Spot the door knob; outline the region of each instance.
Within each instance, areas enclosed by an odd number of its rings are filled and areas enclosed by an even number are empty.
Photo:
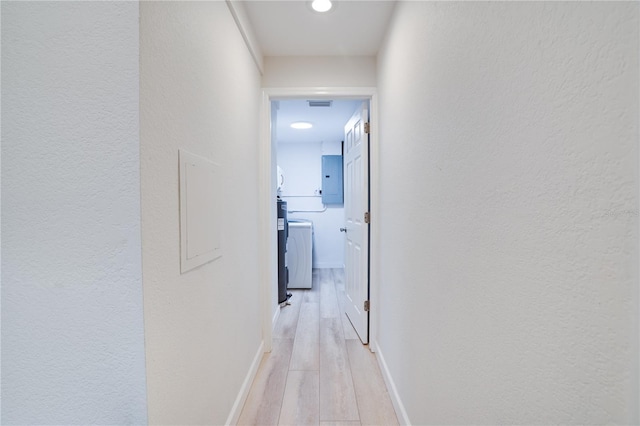
[[[347,230],[346,228],[345,228],[340,228],[340,232],[345,232],[346,234]]]

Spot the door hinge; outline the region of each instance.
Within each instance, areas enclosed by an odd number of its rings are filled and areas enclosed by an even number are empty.
[[[369,122],[365,122],[364,125],[364,132],[367,134],[371,133],[370,132],[370,124]]]
[[[368,300],[364,301],[364,310],[365,312],[369,312],[370,310],[370,302],[371,301]]]
[[[371,223],[370,222],[370,214],[369,212],[365,212],[364,215],[364,222],[367,224]]]

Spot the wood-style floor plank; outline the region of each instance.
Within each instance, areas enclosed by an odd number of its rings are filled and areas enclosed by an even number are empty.
[[[334,281],[334,277],[331,269],[322,269],[321,271],[319,283],[320,289],[320,318],[338,318],[340,314],[340,311],[336,294],[336,287]]]
[[[312,276],[312,289],[299,290],[302,292],[302,302],[312,302],[319,303],[320,301],[319,297],[320,287],[320,269],[313,269]]]
[[[331,271],[334,281],[336,288],[340,288],[344,289],[344,281],[345,277],[344,272],[344,268],[332,268]]]
[[[397,425],[398,423],[396,414],[374,354],[370,352],[368,346],[362,345],[360,341],[352,340],[348,340],[346,343],[357,400],[361,425]]]
[[[356,398],[341,324],[338,318],[327,318],[321,320],[320,329],[320,420],[329,421],[359,420]]]
[[[293,339],[274,339],[272,353],[265,353],[238,421],[238,425],[277,425],[282,404],[289,364],[293,346]]]
[[[359,340],[341,305],[341,298],[344,294],[344,271],[340,269],[328,270],[314,270],[314,287],[310,290],[293,290],[292,305],[281,308],[280,316],[274,329],[273,352],[264,356],[239,420],[239,425],[303,425],[308,424],[328,426],[397,425],[397,419],[375,357]]]
[[[332,269],[333,278],[335,283],[336,295],[338,302],[339,312],[342,323],[345,340],[360,340],[353,326],[345,313],[344,307],[345,299],[344,273],[344,269],[340,268],[341,269]]]
[[[319,303],[302,303],[299,315],[299,320],[296,332],[289,370],[319,370]]]
[[[273,338],[286,339],[294,339],[298,323],[300,307],[302,303],[303,293],[298,290],[292,290],[291,292],[293,296],[290,300],[291,305],[287,305],[280,308],[280,314],[273,331]]]
[[[341,317],[344,335],[346,340],[355,340],[360,341],[360,340],[351,322],[345,313],[342,313]]]
[[[279,420],[279,425],[319,425],[319,420],[318,394],[319,388],[319,380],[318,371],[290,371],[287,378],[286,387]]]

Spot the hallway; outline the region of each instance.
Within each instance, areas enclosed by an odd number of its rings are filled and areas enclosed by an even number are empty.
[[[374,355],[360,341],[345,315],[341,301],[344,290],[344,269],[313,269],[313,288],[309,290],[292,290],[291,305],[282,308],[274,331],[273,351],[264,356],[239,420],[238,425],[300,425],[304,424],[383,425],[397,424],[397,419],[388,393]]]
[[[316,15],[305,1],[133,1],[121,2],[0,2],[2,51],[1,218],[1,424],[118,425],[337,424],[467,425],[640,424],[640,2],[527,2],[343,1],[328,15]],[[371,354],[354,335],[339,306],[342,262],[317,264],[315,291],[297,291],[290,307],[278,308],[274,249],[277,236],[277,158],[288,153],[274,145],[274,100],[323,101],[344,99],[370,99],[370,245]],[[286,174],[305,167],[315,184],[290,194],[301,202],[320,203],[323,174],[292,158]],[[337,155],[340,139],[316,138],[317,155]],[[274,350],[265,356],[264,342],[276,324]],[[373,21],[374,9],[387,16]],[[368,38],[357,27],[377,33]],[[210,261],[189,269],[200,258]]]

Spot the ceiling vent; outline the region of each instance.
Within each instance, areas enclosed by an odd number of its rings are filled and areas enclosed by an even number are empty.
[[[308,100],[308,103],[309,107],[331,107],[332,103],[332,101],[330,100]]]

